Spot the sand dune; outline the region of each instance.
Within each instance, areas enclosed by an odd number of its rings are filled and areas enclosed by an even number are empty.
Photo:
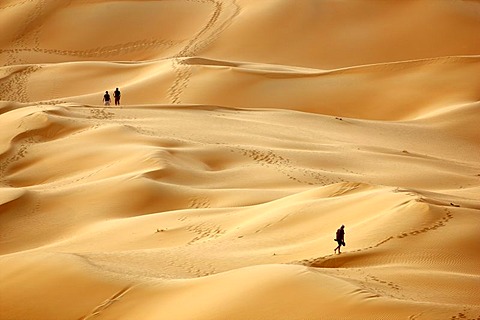
[[[90,63],[78,63],[52,64],[41,66],[3,67],[5,87],[16,87],[18,91],[3,91],[7,101],[16,97],[22,102],[33,101],[45,103],[61,103],[72,102],[93,105],[98,104],[106,87],[113,83],[123,88],[126,104],[197,104],[229,107],[286,109],[337,116],[377,120],[400,120],[413,119],[457,105],[478,101],[480,81],[476,75],[480,72],[480,56],[466,57],[449,57],[342,68],[327,71],[265,64],[249,64],[244,62],[211,60],[203,58],[167,60],[134,64]],[[54,80],[45,82],[45,78]]]
[[[0,3],[0,216],[0,319],[480,319],[480,138],[480,95],[480,4],[476,1],[360,1],[268,0],[80,1],[10,0]],[[121,107],[101,105],[104,91],[122,90]],[[333,253],[336,228],[346,225],[346,245],[340,254]]]

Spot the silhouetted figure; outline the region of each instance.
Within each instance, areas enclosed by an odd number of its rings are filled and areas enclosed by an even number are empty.
[[[335,241],[339,244],[338,245],[334,250],[335,254],[338,249],[338,254],[342,253],[340,249],[342,245],[345,246],[344,237],[345,233],[344,229],[344,225],[342,225],[336,232],[336,238],[333,240]]]
[[[115,105],[120,105],[120,98],[121,94],[118,88],[116,88],[116,90],[114,92]]]
[[[107,90],[104,95],[103,100],[105,106],[109,106],[111,102],[111,99],[109,94]]]

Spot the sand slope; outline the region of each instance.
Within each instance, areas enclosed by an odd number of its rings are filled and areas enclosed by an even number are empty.
[[[0,3],[0,213],[0,319],[464,319],[480,319],[480,128],[480,40],[480,4],[476,1],[300,1],[278,0],[78,1],[10,0]],[[103,92],[118,87],[122,90],[122,107],[101,105]],[[335,230],[343,223],[346,227],[346,245],[340,255],[333,254]]]

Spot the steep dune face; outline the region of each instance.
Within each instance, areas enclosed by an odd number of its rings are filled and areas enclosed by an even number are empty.
[[[267,0],[83,1],[9,0],[0,5],[0,227],[0,319],[382,319],[480,319],[480,268],[480,142],[479,117],[480,57],[480,4],[476,1],[361,1]],[[101,106],[104,91],[122,90],[121,106]],[[346,225],[346,245],[340,254],[333,253],[336,228]]]

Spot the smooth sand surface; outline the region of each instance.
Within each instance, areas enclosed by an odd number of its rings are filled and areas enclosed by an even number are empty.
[[[258,319],[471,319],[480,320],[480,1],[440,1],[240,0],[100,1],[1,0],[0,6],[0,319],[168,319],[177,320]],[[119,87],[122,93],[121,106],[103,106],[103,93]],[[334,254],[336,229],[346,225],[346,245],[340,254]]]

